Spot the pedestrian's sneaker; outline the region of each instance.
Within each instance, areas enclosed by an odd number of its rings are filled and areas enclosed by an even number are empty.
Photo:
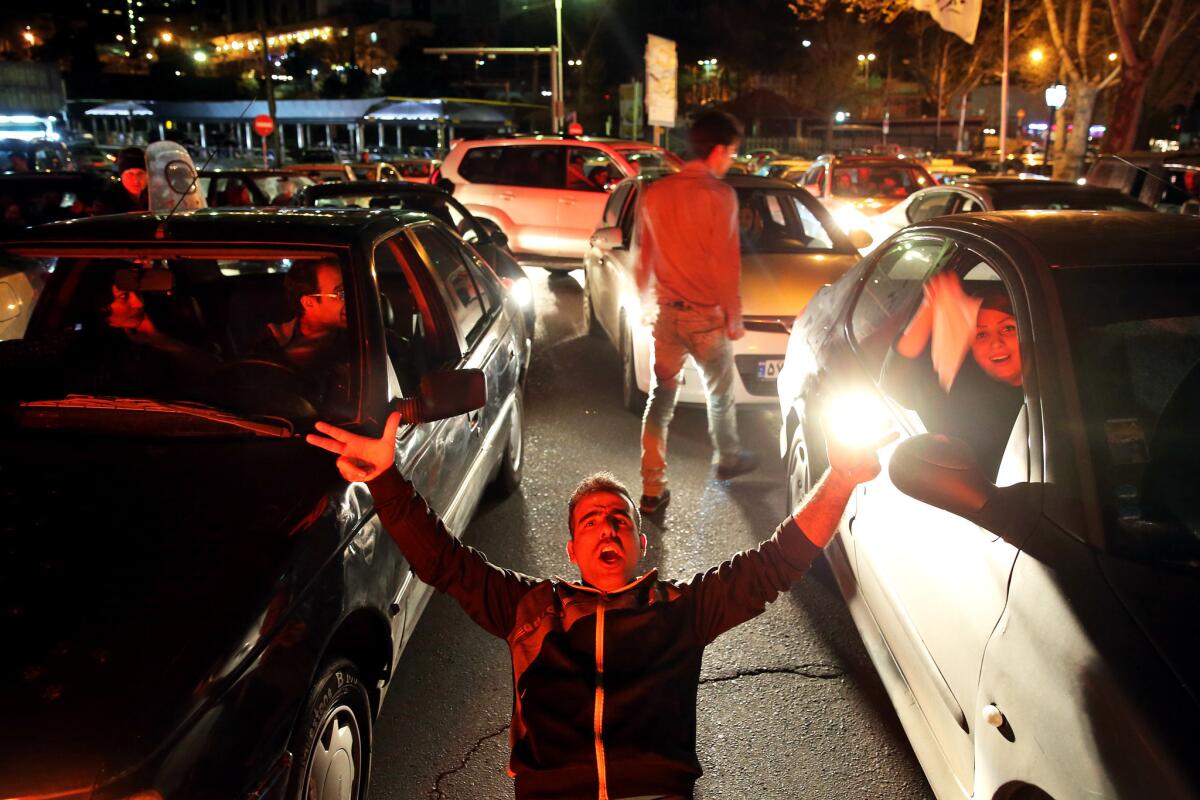
[[[754,471],[760,465],[760,458],[758,454],[751,451],[741,451],[733,462],[726,464],[718,464],[715,471],[715,478],[722,481],[729,480]]]
[[[648,515],[652,515],[666,508],[670,500],[670,489],[664,489],[661,495],[642,495],[639,502],[639,509],[642,514]]]

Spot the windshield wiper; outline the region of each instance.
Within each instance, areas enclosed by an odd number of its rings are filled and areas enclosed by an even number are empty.
[[[79,395],[74,394],[58,400],[23,401],[19,404],[21,408],[86,410],[105,410],[129,412],[172,414],[209,420],[252,432],[257,435],[280,438],[290,438],[296,434],[291,422],[283,418],[269,417],[272,422],[260,422],[207,405],[185,401],[160,401],[143,398]]]

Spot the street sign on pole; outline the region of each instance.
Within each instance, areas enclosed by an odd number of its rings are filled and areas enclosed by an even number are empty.
[[[263,167],[268,169],[269,165],[267,142],[267,137],[273,133],[275,126],[273,118],[268,114],[258,114],[253,121],[253,127],[255,131],[261,138],[262,149]]]

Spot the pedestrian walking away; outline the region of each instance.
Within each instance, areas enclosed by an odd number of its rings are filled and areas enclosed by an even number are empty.
[[[518,800],[683,800],[690,797],[702,771],[696,752],[696,704],[704,648],[722,633],[756,616],[803,575],[833,534],[855,486],[876,476],[881,468],[875,451],[896,436],[892,432],[865,446],[829,441],[829,467],[804,503],[766,541],[687,581],[661,579],[654,570],[638,574],[647,544],[638,510],[626,488],[605,472],[586,478],[568,501],[567,555],[579,569],[579,580],[535,578],[498,567],[450,534],[393,463],[400,415],[393,412],[380,439],[371,439],[319,422],[307,441],[339,455],[336,466],[346,480],[368,484],[379,518],[421,580],[453,597],[479,626],[508,643],[514,686],[509,766]]]
[[[678,173],[653,182],[642,191],[637,212],[633,245],[637,252],[637,283],[643,297],[654,291],[658,312],[653,325],[654,367],[642,429],[642,495],[639,506],[643,513],[653,514],[663,509],[671,499],[666,477],[667,433],[674,412],[685,358],[690,355],[699,369],[706,397],[709,433],[715,452],[715,477],[724,481],[756,469],[759,456],[740,449],[734,397],[735,369],[731,342],[744,336],[740,296],[740,233],[736,192],[721,180],[729,169],[743,136],[741,124],[728,114],[713,111],[701,114],[689,129],[689,143],[695,157]]]

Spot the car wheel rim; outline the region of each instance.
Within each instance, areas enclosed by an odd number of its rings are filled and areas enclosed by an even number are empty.
[[[803,450],[798,441],[793,444],[790,467],[788,477],[788,497],[789,513],[793,513],[797,505],[806,495],[808,491],[807,464],[803,454]]]
[[[630,402],[637,391],[635,367],[633,359],[631,338],[627,330],[622,330],[622,348],[621,353],[623,369],[623,390],[626,403]]]
[[[306,800],[358,800],[358,779],[362,761],[361,744],[361,733],[355,712],[350,707],[342,705],[332,709],[326,716],[319,736],[314,741],[306,774]]]
[[[510,427],[509,455],[512,471],[516,473],[520,472],[523,455],[523,424],[521,404],[519,400],[514,405],[514,410]]]

